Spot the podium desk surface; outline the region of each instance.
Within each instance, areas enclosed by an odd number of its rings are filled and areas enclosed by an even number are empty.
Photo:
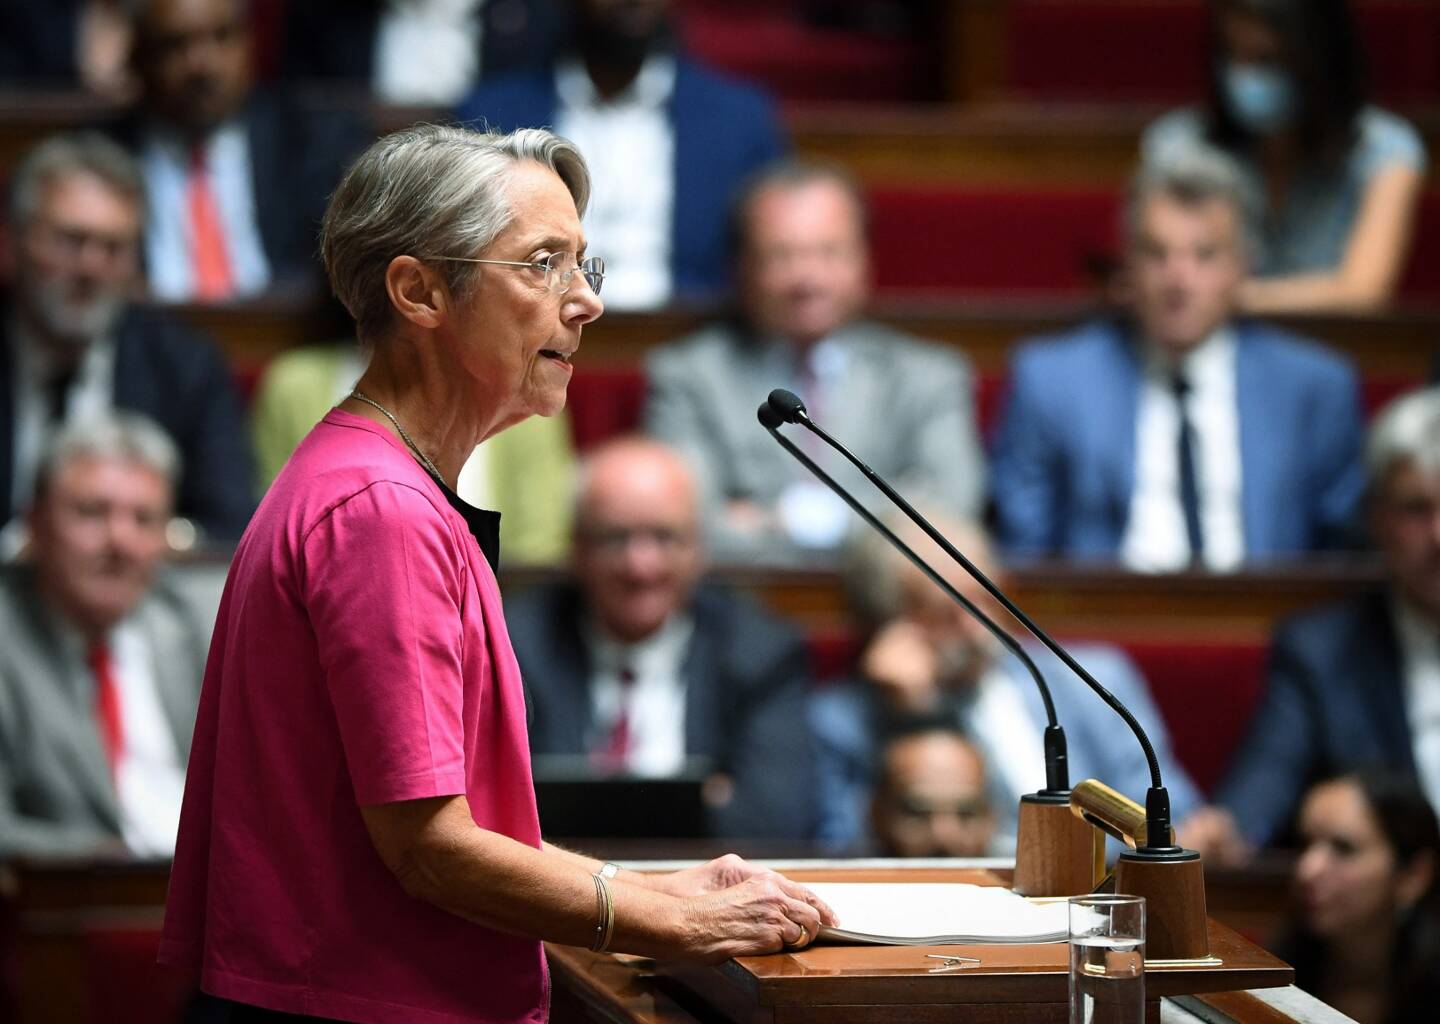
[[[1068,987],[1068,947],[1064,942],[1026,945],[877,946],[818,945],[777,955],[739,958],[714,967],[658,965],[558,947],[549,949],[558,991],[590,1008],[587,1017],[599,1016],[664,1024],[679,1020],[722,1020],[738,1024],[769,1022],[924,1022],[962,1005],[988,1011],[964,1019],[1012,1021],[1063,1019]],[[1147,999],[1290,986],[1294,973],[1288,965],[1218,922],[1210,921],[1210,943],[1215,965],[1152,966],[1146,972]],[[986,885],[1004,885],[1002,874],[984,868],[805,868],[783,872],[797,881],[958,882]],[[979,957],[979,965],[938,971],[934,953]],[[1286,1020],[1255,999],[1254,1011],[1231,1019]]]

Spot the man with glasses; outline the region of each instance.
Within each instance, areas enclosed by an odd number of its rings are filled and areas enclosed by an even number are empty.
[[[675,776],[690,758],[708,758],[714,771],[708,784],[711,833],[723,837],[806,838],[810,835],[813,769],[803,701],[807,683],[806,651],[797,632],[732,594],[699,582],[704,566],[695,484],[683,460],[661,444],[636,438],[614,440],[591,455],[583,465],[576,507],[570,581],[526,593],[507,607],[507,620],[534,708],[529,738],[533,755],[587,755],[596,774]]]
[[[156,420],[181,449],[184,471],[177,493],[177,514],[188,518],[211,539],[232,539],[240,534],[252,509],[250,452],[237,397],[223,361],[210,341],[132,301],[140,280],[139,242],[146,203],[138,168],[119,147],[98,135],[53,137],[33,150],[13,178],[9,250],[14,282],[0,312],[0,520],[8,523],[28,502],[44,440],[66,420],[114,408],[132,409]],[[22,528],[16,523],[6,528],[6,544],[17,547]]]

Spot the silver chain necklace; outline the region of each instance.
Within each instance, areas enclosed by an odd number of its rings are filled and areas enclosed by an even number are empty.
[[[351,390],[350,397],[374,407],[384,415],[395,427],[402,439],[415,454],[430,474],[438,481],[443,482],[443,478],[434,463],[425,454],[414,441],[392,413],[378,402],[361,393],[356,389]]]

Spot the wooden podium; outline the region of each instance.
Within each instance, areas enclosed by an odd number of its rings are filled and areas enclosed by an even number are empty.
[[[1068,946],[1055,944],[914,947],[814,946],[797,952],[737,959],[715,967],[662,966],[565,947],[547,946],[556,989],[552,1019],[558,1024],[573,1024],[578,1020],[652,1024],[921,1024],[962,1021],[989,1024],[1066,1022],[1068,1010]],[[1161,997],[1230,992],[1291,985],[1293,969],[1220,923],[1210,921],[1210,951],[1217,963],[1152,965],[1146,968],[1147,1020],[1158,1021]],[[797,881],[946,882],[1004,885],[1007,873],[975,869],[837,868],[784,871]],[[1242,1000],[1227,995],[1225,1012],[1234,1019],[1276,1022],[1288,1019],[1256,1001],[1253,1016],[1245,1013]],[[979,957],[981,964],[947,969],[932,953]]]

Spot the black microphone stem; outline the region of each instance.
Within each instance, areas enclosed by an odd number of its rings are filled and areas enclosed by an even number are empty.
[[[1138,738],[1148,763],[1153,789],[1164,789],[1157,756],[1144,730],[1131,712],[1025,613],[1017,606],[977,567],[957,549],[882,478],[847,448],[815,423],[802,406],[792,414],[795,421],[800,423],[845,457],[951,557],[964,567],[992,596],[1032,634],[1092,688],[1126,723]],[[1166,845],[1166,838],[1151,836],[1150,845]],[[775,429],[770,432],[780,438]],[[1165,815],[1168,820],[1168,806]]]
[[[778,431],[766,417],[767,407],[761,406],[759,420],[780,445],[823,482],[869,525],[878,532],[930,580],[980,622],[1008,650],[1018,658],[1032,677],[1041,695],[1048,721],[1044,739],[1047,777],[1046,792],[1061,792],[1069,789],[1066,744],[1049,689],[1033,659],[1014,638],[940,575],[891,529],[842,487],[797,446]]]

